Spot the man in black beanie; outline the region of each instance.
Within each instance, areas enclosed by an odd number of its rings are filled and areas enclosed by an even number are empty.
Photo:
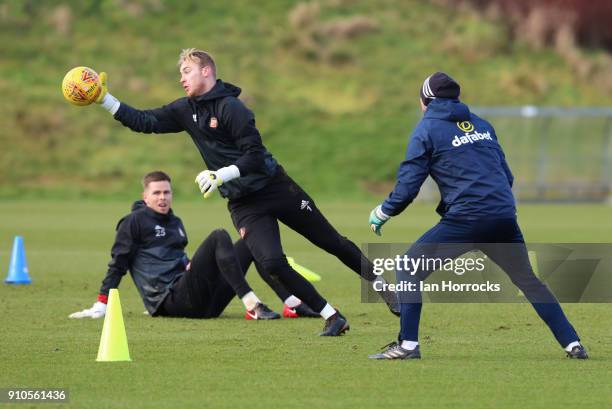
[[[554,295],[533,273],[522,233],[517,223],[515,203],[512,191],[513,177],[493,128],[489,123],[470,112],[468,106],[459,101],[460,85],[444,72],[436,72],[425,79],[420,90],[421,105],[424,116],[413,132],[408,146],[405,160],[401,163],[394,189],[383,203],[371,211],[369,223],[372,230],[380,236],[382,225],[392,217],[398,215],[413,201],[426,178],[430,175],[438,185],[441,195],[441,200],[436,210],[442,217],[440,222],[419,238],[405,255],[411,259],[452,260],[471,250],[480,250],[507,273],[514,284],[520,288],[570,358],[584,359],[589,358],[575,330],[564,314]],[[408,282],[413,290],[398,294],[401,304],[401,328],[397,342],[390,343],[384,352],[372,355],[371,359],[417,359],[421,357],[418,340],[418,333],[422,304],[420,289],[423,281],[432,273],[436,263],[428,264],[409,272],[397,270],[398,282]]]

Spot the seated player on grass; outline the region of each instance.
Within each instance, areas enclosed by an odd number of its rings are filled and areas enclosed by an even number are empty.
[[[112,256],[106,276],[103,281],[97,300],[91,308],[71,314],[69,318],[99,318],[105,315],[109,289],[118,287],[123,276],[129,271],[150,315],[195,318],[217,318],[236,295],[242,300],[246,310],[246,320],[277,319],[281,316],[264,305],[250,287],[244,277],[253,258],[242,239],[233,244],[228,233],[222,229],[215,230],[204,240],[190,261],[184,250],[188,241],[183,223],[172,211],[172,190],[170,177],[160,170],[145,175],[143,182],[143,199],[134,203],[131,213],[120,220],[117,226],[116,239],[111,251]],[[263,276],[285,303],[284,316],[293,318],[303,316],[319,316],[306,305],[269,277]]]

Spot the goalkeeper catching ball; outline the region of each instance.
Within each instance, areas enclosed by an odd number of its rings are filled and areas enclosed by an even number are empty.
[[[196,182],[204,197],[208,199],[217,189],[228,202],[228,207],[235,227],[253,256],[258,267],[280,282],[292,293],[321,315],[325,322],[321,336],[339,336],[350,328],[347,319],[321,296],[312,285],[296,272],[287,261],[282,247],[278,221],[283,223],[322,249],[334,255],[353,271],[368,281],[384,280],[373,273],[374,267],[354,243],[338,233],[319,210],[314,201],[285,171],[263,144],[252,113],[238,97],[241,92],[240,88],[218,79],[215,62],[207,52],[195,49],[186,49],[181,52],[178,63],[180,75],[180,84],[187,95],[157,109],[139,110],[121,102],[108,92],[105,73],[101,74],[103,89],[97,100],[119,122],[136,132],[151,133],[175,133],[185,131],[190,135],[208,168],[197,175]],[[380,292],[392,312],[399,315],[399,308],[394,292]]]

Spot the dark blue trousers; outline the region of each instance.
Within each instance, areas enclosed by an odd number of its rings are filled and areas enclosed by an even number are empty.
[[[535,275],[530,264],[523,236],[515,218],[468,220],[444,219],[424,234],[406,253],[412,259],[420,256],[442,258],[455,258],[473,249],[479,249],[508,274],[512,282],[525,294],[542,320],[546,323],[561,346],[565,348],[569,343],[580,340],[577,333],[566,317],[555,297],[550,291]],[[416,291],[408,300],[401,300],[401,328],[399,336],[400,340],[418,341],[418,332],[422,305],[420,292]],[[424,280],[434,271],[419,270],[411,279],[417,282]],[[435,246],[436,243],[455,243],[460,245],[446,246]],[[398,273],[398,282],[406,279],[406,275]],[[512,245],[498,245],[501,243],[515,243]]]

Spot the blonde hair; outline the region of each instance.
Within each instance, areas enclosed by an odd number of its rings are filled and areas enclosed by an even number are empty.
[[[216,66],[213,57],[208,53],[202,50],[194,48],[188,48],[181,51],[177,65],[180,66],[183,62],[187,60],[198,64],[202,68],[206,66],[211,67],[213,73],[216,77]]]

